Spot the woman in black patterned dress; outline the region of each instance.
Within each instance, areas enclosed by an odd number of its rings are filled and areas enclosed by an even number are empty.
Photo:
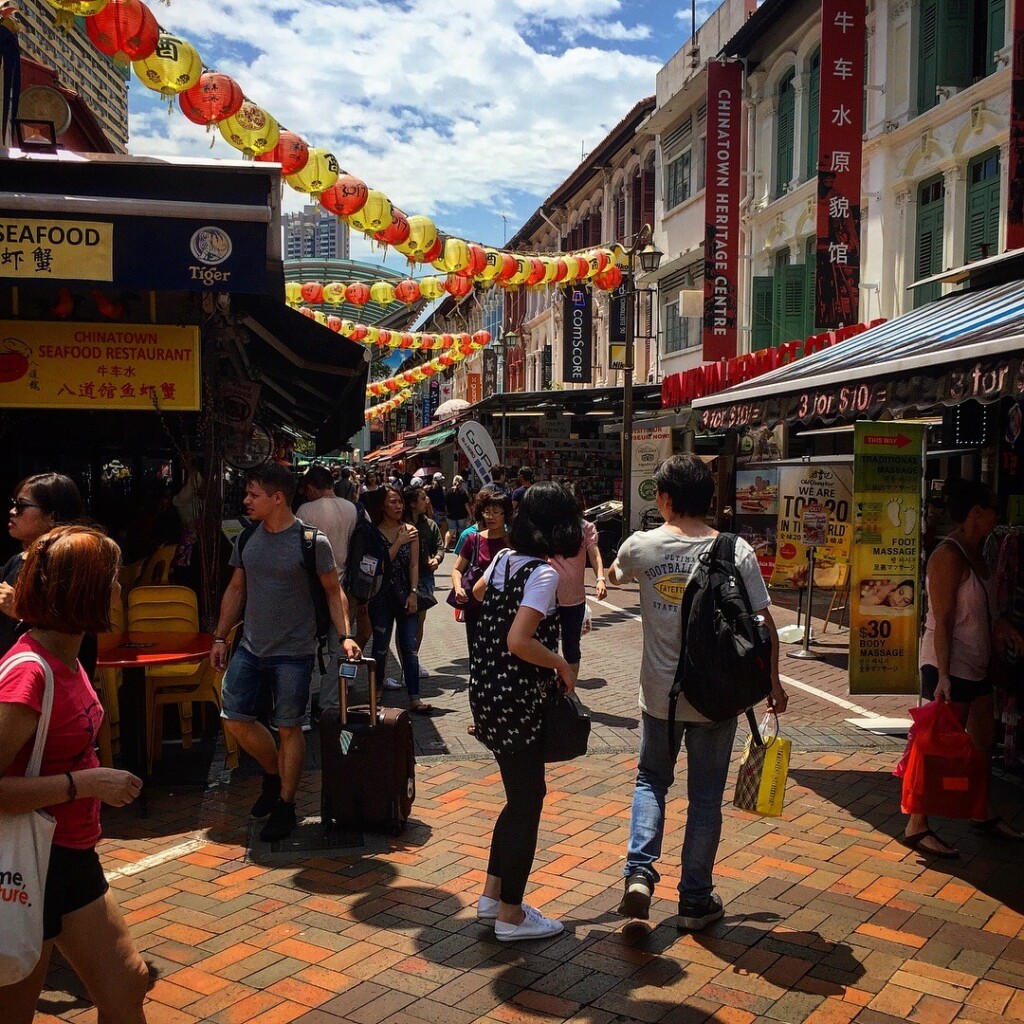
[[[474,588],[474,595],[483,602],[475,644],[471,648],[470,702],[477,738],[495,754],[506,793],[506,803],[494,826],[485,888],[477,906],[477,920],[494,923],[495,938],[506,942],[549,937],[561,933],[563,925],[522,902],[535,853],[546,786],[541,740],[542,700],[546,687],[558,684],[571,693],[575,685],[573,671],[558,651],[559,632],[555,606],[559,575],[546,559],[576,554],[582,542],[582,532],[574,498],[562,485],[543,482],[527,489],[511,530],[511,548],[498,553]]]

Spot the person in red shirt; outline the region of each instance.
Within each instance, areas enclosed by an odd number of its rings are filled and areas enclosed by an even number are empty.
[[[44,810],[56,820],[44,898],[44,939],[37,968],[21,982],[0,988],[0,1006],[5,1024],[29,1024],[33,1018],[54,942],[84,983],[102,1021],[119,1024],[145,1024],[143,1002],[151,982],[150,971],[135,948],[122,915],[108,887],[95,847],[100,837],[100,805],[125,806],[141,792],[141,780],[129,772],[100,767],[94,744],[104,711],[78,658],[83,633],[109,630],[111,602],[118,592],[119,547],[99,531],[85,526],[61,526],[30,544],[14,593],[14,613],[30,627],[0,663],[0,815]],[[54,684],[53,706],[39,778],[24,777],[45,693],[45,669],[36,661],[4,669],[13,658],[27,652],[38,656],[51,668]]]

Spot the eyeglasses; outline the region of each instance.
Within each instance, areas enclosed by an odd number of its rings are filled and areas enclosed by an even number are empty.
[[[10,501],[10,508],[14,510],[16,516],[20,516],[26,509],[31,508],[42,509],[41,505],[18,498],[12,498]]]

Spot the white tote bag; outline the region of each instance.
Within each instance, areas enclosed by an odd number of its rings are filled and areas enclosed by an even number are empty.
[[[51,816],[38,810],[16,815],[0,814],[0,974],[0,987],[17,983],[31,974],[40,959],[43,941],[43,918],[45,886],[55,822]],[[47,663],[35,653],[17,654],[0,665],[0,678],[20,663],[33,662],[42,665],[45,675],[45,691],[33,749],[25,777],[38,777],[51,716],[54,691],[53,673]]]

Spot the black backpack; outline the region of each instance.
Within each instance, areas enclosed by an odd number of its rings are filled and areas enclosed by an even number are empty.
[[[390,563],[388,547],[376,526],[360,514],[350,540],[345,575],[345,592],[350,599],[367,602],[378,594],[383,586]]]
[[[700,557],[698,566],[688,582],[682,601],[682,641],[679,661],[670,695],[669,716],[670,741],[674,743],[675,717],[679,694],[683,694],[696,711],[712,721],[723,721],[737,716],[768,697],[771,691],[772,641],[770,631],[763,619],[753,614],[745,586],[735,563],[736,535],[721,532],[708,552]]]

